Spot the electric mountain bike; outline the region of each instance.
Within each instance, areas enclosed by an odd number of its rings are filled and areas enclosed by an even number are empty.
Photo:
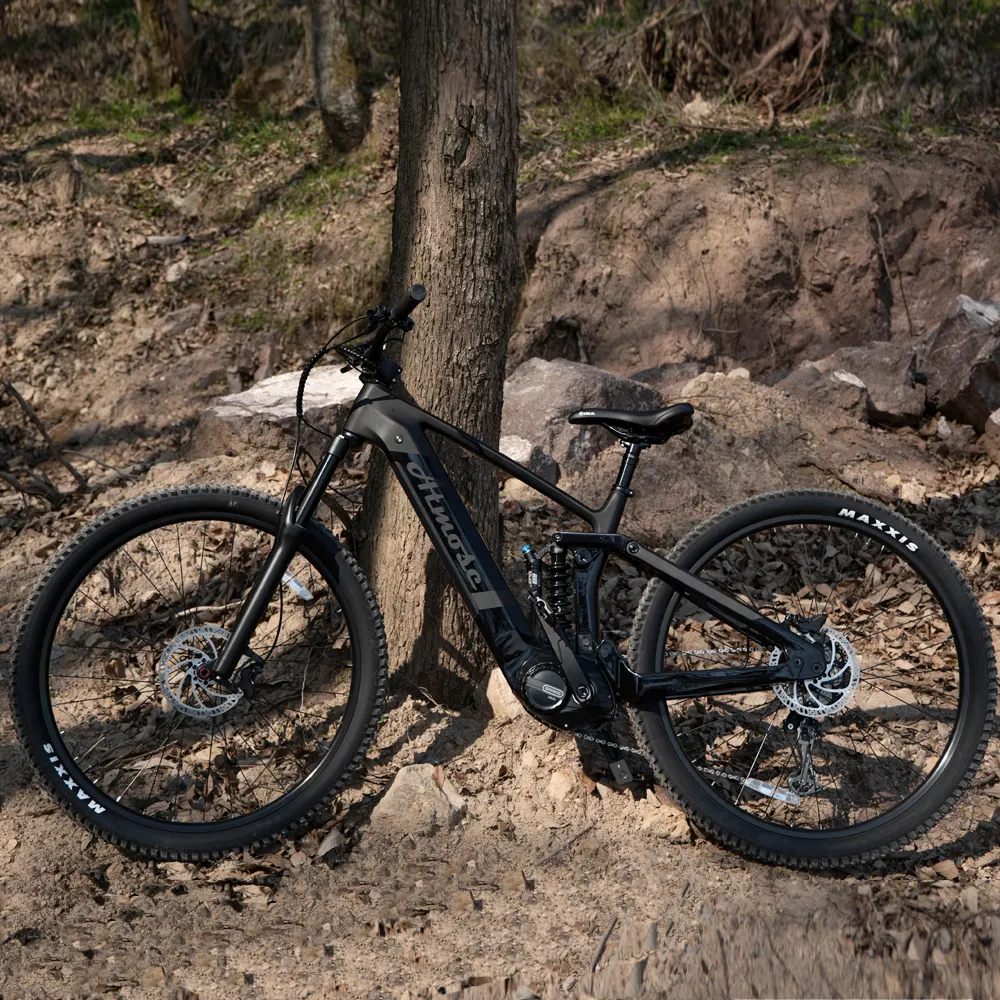
[[[425,289],[416,285],[397,306],[369,311],[364,334],[325,347],[303,372],[298,403],[311,365],[332,349],[360,372],[360,394],[309,480],[279,501],[248,489],[218,485],[166,488],[124,502],[86,526],[50,562],[25,606],[13,658],[12,697],[16,726],[42,783],[62,806],[94,833],[145,856],[198,860],[265,843],[315,821],[363,760],[374,738],[387,686],[387,656],[381,611],[353,555],[313,515],[347,451],[366,443],[383,452],[515,695],[539,723],[604,742],[619,709],[625,709],[655,776],[705,834],[752,857],[796,866],[831,867],[869,861],[918,837],[941,819],[969,784],[990,737],[996,697],[995,657],[983,615],[968,584],[938,543],[900,514],[861,497],[812,489],[773,493],[739,503],[695,528],[667,557],[618,531],[640,453],[692,427],[693,406],[682,402],[650,413],[588,408],[569,416],[570,423],[606,427],[624,446],[620,470],[603,506],[594,510],[518,463],[393,393],[402,370],[384,349],[390,333],[408,331]],[[590,531],[558,531],[541,551],[524,548],[530,608],[522,611],[428,440],[438,434],[529,485],[589,525]],[[625,654],[600,628],[599,587],[609,556],[630,563],[648,579]]]

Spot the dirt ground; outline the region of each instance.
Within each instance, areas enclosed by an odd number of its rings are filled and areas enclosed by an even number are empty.
[[[671,820],[667,804],[582,778],[577,743],[527,721],[447,712],[398,680],[367,769],[326,827],[264,854],[203,866],[135,861],[79,829],[38,791],[13,734],[5,682],[0,684],[0,998],[119,998],[468,997],[1000,996],[999,759],[995,741],[970,794],[936,832],[870,870],[815,877],[742,860]],[[0,377],[14,381],[88,483],[81,491],[10,402],[0,408],[0,457],[22,477],[26,453],[65,497],[57,507],[0,486],[0,677],[4,677],[18,608],[45,560],[82,524],[126,494],[183,482],[231,481],[280,493],[287,454],[252,449],[188,460],[192,432],[211,399],[302,363],[335,323],[376,301],[385,286],[394,164],[393,95],[380,95],[372,138],[356,158],[332,164],[317,158],[319,121],[307,115],[254,124],[211,108],[194,117],[176,107],[101,102],[70,114],[71,92],[49,119],[26,113],[0,140]],[[996,141],[911,135],[885,143],[862,130],[733,144],[688,139],[667,151],[623,141],[571,158],[542,151],[521,164],[521,244],[526,283],[511,363],[530,353],[588,359],[622,375],[667,362],[768,374],[870,337],[908,338],[934,326],[955,294],[998,294]],[[631,527],[651,544],[668,545],[695,519],[762,488],[822,484],[895,502],[926,526],[954,554],[980,596],[994,631],[1000,623],[1000,469],[976,449],[948,453],[932,430],[876,431],[842,417],[837,427],[792,400],[778,413],[767,386],[748,382],[723,393],[703,385],[698,431],[642,466],[636,487],[645,505]],[[387,840],[367,831],[370,813],[402,764],[439,763],[468,804],[461,824],[432,836]],[[548,508],[509,500],[504,507],[509,552],[556,524]],[[608,586],[609,628],[625,635],[642,587],[620,574]],[[586,498],[616,461],[599,457],[590,480],[571,484]],[[344,845],[318,857],[324,835],[341,829]],[[660,266],[677,282],[651,280]]]
[[[1000,759],[992,748],[972,792],[945,823],[911,849],[867,870],[816,877],[749,862],[705,842],[655,799],[584,780],[577,743],[521,717],[509,723],[473,712],[457,715],[431,703],[396,678],[390,706],[364,777],[345,793],[331,822],[300,840],[279,844],[268,854],[201,866],[135,861],[79,829],[39,792],[14,738],[4,691],[0,719],[0,987],[5,998],[118,996],[125,997],[409,997],[836,996],[996,996],[1000,937],[1000,825],[993,819],[1000,788]],[[283,474],[273,461],[240,455],[155,463],[134,486],[110,486],[90,502],[53,515],[35,511],[5,536],[0,571],[0,653],[8,652],[18,602],[45,557],[80,521],[129,492],[187,481],[222,480],[278,491]],[[993,624],[1000,623],[995,546],[1000,545],[1000,495],[986,458],[927,459],[923,473],[941,495],[910,511],[949,546],[977,588]],[[414,762],[440,764],[468,805],[461,824],[433,835],[390,839],[368,832],[368,816],[400,766]],[[555,529],[555,512],[544,504],[507,500],[503,504],[509,551]],[[640,589],[623,573],[607,588],[608,626],[625,632]],[[347,838],[343,846],[317,857],[319,843],[335,827]]]

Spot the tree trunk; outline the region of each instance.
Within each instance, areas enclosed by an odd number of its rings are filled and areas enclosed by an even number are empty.
[[[136,5],[142,41],[141,57],[151,89],[156,93],[164,92],[177,83],[185,95],[191,94],[194,74],[194,29],[187,0],[136,0]]]
[[[359,146],[364,139],[368,122],[368,108],[358,84],[358,73],[350,48],[345,19],[341,0],[309,0],[313,67],[316,97],[326,132],[333,146],[341,152],[347,152]]]
[[[401,354],[406,390],[419,405],[496,447],[499,439],[505,358],[514,309],[516,282],[515,198],[518,124],[514,0],[408,0],[403,6],[399,125],[399,161],[395,199],[390,282],[394,299],[410,282],[421,281],[429,288],[428,300],[415,312],[416,329],[407,336]],[[379,455],[373,466],[365,500],[365,560],[386,618],[391,661],[439,700],[456,706],[468,700],[489,661],[473,624],[396,481]],[[500,538],[497,477],[494,469],[432,439],[487,543],[498,553]]]

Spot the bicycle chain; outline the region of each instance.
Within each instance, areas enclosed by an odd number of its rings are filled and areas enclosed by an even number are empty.
[[[576,737],[592,743],[600,744],[604,746],[631,754],[636,757],[649,763],[647,755],[639,748],[617,743],[582,731],[576,731],[571,734]]]

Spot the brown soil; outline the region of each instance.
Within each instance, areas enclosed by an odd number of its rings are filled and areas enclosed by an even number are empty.
[[[981,299],[1000,294],[1000,276],[995,252],[1000,196],[997,153],[978,147],[963,151],[928,140],[918,151],[866,149],[848,131],[833,148],[820,135],[805,133],[795,143],[762,135],[755,152],[718,153],[732,136],[704,140],[694,163],[684,151],[588,165],[570,183],[532,182],[522,196],[525,248],[534,264],[524,292],[524,309],[512,345],[511,364],[535,354],[585,360],[620,374],[691,360],[709,366],[737,361],[756,373],[791,368],[798,360],[822,358],[837,348],[893,339],[911,340],[937,326],[959,292]],[[706,169],[704,156],[719,164]]]
[[[324,829],[266,854],[202,866],[137,862],[87,835],[40,795],[14,737],[5,688],[0,689],[0,992],[5,997],[285,997],[512,996],[523,986],[551,996],[632,996],[640,962],[646,996],[995,996],[1000,913],[997,749],[993,746],[973,792],[927,843],[870,871],[818,878],[746,862],[698,838],[671,844],[641,824],[660,804],[581,779],[577,744],[522,719],[506,724],[433,706],[399,680],[365,776],[344,797],[335,821],[348,837],[347,849],[315,858]],[[68,498],[57,510],[0,488],[0,659],[8,656],[17,609],[45,559],[81,525],[127,493],[184,482],[224,480],[280,492],[285,453],[222,455],[185,460],[193,428],[211,398],[302,363],[331,326],[377,300],[385,282],[394,166],[391,96],[380,98],[368,147],[343,164],[315,160],[320,125],[306,114],[264,131],[214,110],[193,121],[164,106],[131,123],[21,122],[0,148],[0,371],[17,384],[89,480],[85,493],[51,460],[38,466]],[[671,361],[765,372],[876,337],[908,338],[933,327],[956,292],[998,296],[996,152],[984,143],[901,139],[902,149],[874,152],[856,135],[834,149],[865,164],[830,162],[827,140],[818,151],[760,139],[732,151],[698,142],[656,155],[627,143],[598,150],[584,166],[538,154],[525,163],[520,215],[526,283],[511,363],[531,353],[574,356],[625,375]],[[770,487],[822,484],[896,501],[948,547],[971,578],[993,626],[1000,625],[1000,470],[976,453],[947,454],[933,433],[873,430],[836,404],[817,408],[756,383],[706,379],[695,388],[701,419],[689,436],[644,458],[629,530],[661,547],[721,505]],[[441,763],[470,806],[456,830],[393,844],[365,834],[368,815],[397,769],[413,761]],[[510,499],[504,502],[511,573],[518,544],[544,536],[559,522],[546,505]],[[609,628],[626,633],[642,583],[619,570],[608,579]],[[32,437],[12,404],[0,408],[0,456],[16,465]],[[612,450],[570,487],[594,498],[618,461]],[[567,776],[570,792],[559,802],[548,792],[553,773]],[[155,247],[145,237],[186,233],[184,245]],[[594,976],[590,965],[613,916],[617,919]],[[656,385],[674,397],[694,371]]]

